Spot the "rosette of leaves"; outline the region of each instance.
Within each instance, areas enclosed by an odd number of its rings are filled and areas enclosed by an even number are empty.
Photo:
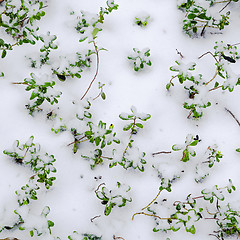
[[[216,185],[211,189],[204,189],[200,192],[203,194],[203,198],[211,203],[215,202],[214,201],[214,199],[221,201],[224,201],[225,197],[222,190],[227,189],[228,192],[231,193],[236,190],[236,187],[232,184],[232,180],[230,179],[229,178],[229,183],[226,187],[222,188],[220,188]]]
[[[188,98],[189,99],[184,102],[183,107],[188,110],[190,110],[188,117],[189,119],[191,115],[193,118],[198,119],[202,117],[203,115],[203,109],[204,109],[211,106],[211,102],[207,100],[207,97],[209,93],[209,91],[206,87],[202,79],[202,75],[200,73],[199,76],[194,76],[191,81],[187,81],[184,85],[184,89],[187,90],[188,94]]]
[[[130,196],[129,198],[129,193],[127,193],[131,190],[130,186],[127,186],[118,182],[117,183],[117,188],[113,190],[110,190],[104,186],[101,187],[101,190],[97,189],[95,192],[98,199],[100,199],[102,204],[106,206],[105,207],[104,214],[107,216],[111,213],[112,209],[114,206],[123,207],[125,206],[127,202],[131,202],[132,200]]]
[[[126,113],[124,112],[119,115],[119,118],[125,121],[129,121],[127,120],[133,121],[132,123],[128,124],[123,127],[123,131],[131,131],[131,135],[137,133],[139,128],[143,129],[143,125],[139,120],[144,122],[151,118],[151,115],[149,114],[142,113],[138,113],[137,108],[133,106],[130,108],[131,112],[132,113]]]
[[[0,9],[0,26],[6,33],[6,34],[11,36],[16,42],[12,43],[7,42],[4,38],[4,36],[1,36],[0,41],[0,50],[2,50],[2,59],[6,56],[8,50],[12,50],[14,46],[19,45],[26,43],[35,44],[38,39],[37,32],[39,28],[35,25],[34,21],[39,21],[45,14],[44,9],[43,11],[44,6],[43,1],[36,0],[32,1],[28,0],[20,1],[20,4],[16,5],[11,1],[4,1]]]
[[[172,146],[172,150],[175,151],[182,151],[183,153],[183,157],[182,155],[181,161],[186,162],[188,162],[189,161],[191,156],[194,157],[196,156],[196,152],[191,148],[194,147],[200,142],[198,135],[194,139],[193,135],[189,134],[188,134],[186,138],[186,140],[184,144],[176,144]]]
[[[91,169],[93,169],[98,165],[102,165],[104,161],[104,159],[111,160],[114,158],[110,157],[103,156],[103,151],[100,149],[95,149],[92,153],[91,151],[91,156],[80,155],[83,156],[81,157],[90,161],[90,165]]]
[[[208,8],[206,8],[200,5],[194,0],[187,0],[179,5],[178,4],[178,8],[185,12],[185,17],[183,21],[183,31],[188,35],[192,37],[193,36],[204,36],[204,34],[207,28],[222,30],[226,27],[225,26],[229,25],[229,19],[230,11],[229,11],[225,14],[218,14],[220,15],[215,17],[211,15],[208,15]]]
[[[116,132],[113,132],[114,125],[113,127],[112,123],[107,129],[107,124],[103,122],[100,120],[97,126],[91,122],[88,122],[89,129],[90,130],[85,132],[85,135],[88,139],[90,143],[94,143],[97,146],[101,146],[99,147],[103,148],[107,145],[111,145],[113,141],[114,142],[118,144],[120,143],[120,141],[117,137],[116,139]]]
[[[56,41],[57,37],[56,35],[51,35],[49,31],[48,30],[47,34],[43,35],[43,34],[39,36],[39,38],[44,44],[40,49],[41,54],[40,57],[40,67],[45,64],[49,61],[49,55],[51,51],[52,50],[56,50],[58,48],[57,44],[53,43]],[[32,60],[32,67],[36,67],[36,61]]]
[[[135,22],[138,26],[142,27],[146,27],[148,23],[148,21],[150,17],[151,16],[138,16],[140,17],[135,17]]]
[[[169,83],[166,85],[166,89],[169,90],[171,86],[175,86],[174,85],[172,81],[176,76],[181,84],[185,81],[188,80],[193,81],[194,79],[190,71],[194,71],[195,69],[196,63],[191,62],[191,63],[186,64],[181,60],[177,61],[175,61],[177,65],[171,66],[170,69],[171,71],[179,73],[177,75],[173,76]]]
[[[144,50],[140,50],[137,48],[133,48],[133,52],[134,52],[132,55],[128,56],[128,59],[132,61],[134,66],[134,70],[137,71],[144,68],[147,64],[147,66],[151,66],[152,64],[151,60],[149,59],[150,55],[150,49],[148,48],[142,49]]]
[[[144,172],[144,165],[147,163],[145,159],[144,158],[146,154],[145,152],[140,152],[138,147],[133,147],[131,142],[128,144],[130,145],[124,153],[121,160],[117,163],[122,166],[125,170],[126,169],[130,168],[137,169],[142,172]]]

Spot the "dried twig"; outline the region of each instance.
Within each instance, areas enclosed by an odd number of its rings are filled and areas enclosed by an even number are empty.
[[[81,99],[82,101],[90,89],[98,74],[99,70],[99,52],[95,42],[93,41],[94,46],[96,53],[97,59],[97,63],[96,72],[93,79],[92,80],[89,86],[84,94]]]
[[[173,152],[170,151],[159,151],[161,152],[152,153],[152,157],[153,156],[160,154],[169,154]]]
[[[225,108],[226,111],[232,116],[239,126],[240,126],[240,122],[238,120],[235,116],[229,109]]]
[[[90,220],[92,223],[94,219],[95,220],[97,218],[101,217],[101,215],[97,215],[99,216],[96,216],[90,219]]]

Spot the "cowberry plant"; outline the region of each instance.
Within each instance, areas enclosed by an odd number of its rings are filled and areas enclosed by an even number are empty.
[[[182,2],[178,5],[178,8],[184,12],[185,16],[184,15],[183,26],[183,31],[188,35],[192,37],[204,36],[207,29],[217,30],[222,31],[225,27],[225,26],[229,25],[229,19],[230,11],[225,12],[227,13],[222,13],[222,11],[217,12],[215,16],[209,13],[209,8],[217,3],[223,3],[220,1],[217,2],[213,1],[209,2],[209,0],[202,1],[202,3],[195,0],[185,0],[184,2],[180,1]],[[228,1],[224,1],[222,2],[226,2]]]
[[[68,236],[68,239],[71,240],[79,240],[81,237],[81,240],[102,240],[102,237],[99,237],[93,234],[87,234],[89,233],[81,234],[80,234],[76,231],[74,231],[73,234]]]
[[[196,174],[195,180],[197,183],[201,183],[210,175],[210,171],[217,162],[218,164],[223,157],[223,155],[218,149],[218,147],[215,143],[213,146],[209,146],[207,149],[207,150],[202,158],[203,159],[201,163],[199,163],[195,166],[195,170]]]
[[[110,167],[116,166],[118,164],[122,166],[122,167],[126,169],[131,168],[140,170],[142,173],[144,170],[144,165],[146,164],[146,160],[144,158],[146,154],[144,153],[146,152],[141,152],[138,147],[133,146],[134,139],[133,141],[132,136],[138,134],[138,130],[143,128],[143,124],[140,122],[144,122],[151,118],[151,114],[139,113],[136,108],[136,107],[132,106],[131,109],[131,113],[126,113],[124,112],[119,115],[119,118],[125,121],[131,121],[131,123],[129,123],[123,127],[123,131],[130,131],[129,141],[122,155],[121,160],[117,161],[112,161],[114,162],[110,164]]]
[[[31,1],[33,0],[25,0],[21,1],[17,4],[9,0],[1,1],[0,8],[0,27],[7,35],[1,35],[0,42],[0,49],[2,52],[1,56],[3,59],[6,55],[8,50],[13,50],[14,46],[21,45],[28,43],[34,45],[39,38],[37,34],[38,29],[40,28],[36,25],[36,21],[39,21],[45,14],[43,9],[47,6],[43,4],[46,1],[37,0]],[[8,35],[12,36],[12,41],[9,41]]]
[[[15,84],[26,85],[25,91],[31,91],[31,94],[29,100],[32,102],[28,104],[27,103],[26,107],[29,111],[30,116],[31,115],[36,111],[40,111],[43,110],[39,107],[45,102],[49,102],[52,105],[58,103],[58,99],[62,93],[59,91],[57,91],[53,88],[55,84],[55,81],[51,80],[48,75],[44,75],[40,77],[37,77],[34,73],[30,73],[31,78],[25,78],[23,82],[16,82],[12,84]]]
[[[54,50],[58,49],[58,45],[55,42],[57,38],[57,36],[55,35],[51,35],[49,31],[48,30],[47,34],[43,34],[39,35],[39,38],[43,45],[40,49],[40,54],[37,58],[29,57],[28,59],[30,60],[32,69],[33,68],[40,68],[44,65],[46,64],[50,64],[50,54],[52,50]]]
[[[154,232],[162,231],[166,232],[171,231],[176,232],[181,229],[185,229],[185,231],[190,233],[195,234],[197,230],[195,224],[197,222],[203,220],[208,220],[215,221],[218,230],[214,232],[219,239],[225,239],[222,237],[233,235],[236,233],[239,233],[239,224],[238,220],[240,215],[240,212],[235,210],[231,207],[231,203],[225,203],[225,192],[231,193],[236,190],[235,186],[233,185],[231,180],[229,178],[229,182],[226,187],[220,188],[216,185],[210,189],[204,189],[201,191],[202,195],[196,197],[192,197],[192,193],[187,196],[185,201],[176,201],[172,204],[169,204],[167,199],[160,201],[156,201],[156,198],[146,207],[141,210],[146,210],[138,213],[133,214],[133,220],[136,215],[142,215],[149,216],[153,218],[155,222],[155,226],[153,229]],[[161,213],[166,211],[166,209],[171,213],[167,216],[162,216]],[[210,213],[209,209],[213,209]]]
[[[99,185],[95,192],[98,199],[100,199],[102,204],[106,206],[105,207],[104,213],[107,217],[111,212],[113,207],[115,206],[119,207],[123,207],[125,206],[127,202],[131,202],[132,200],[130,196],[129,197],[129,192],[131,189],[131,187],[124,184],[122,184],[119,182],[117,182],[117,186],[116,189],[110,190],[104,186],[106,184],[103,184]]]
[[[53,62],[53,67],[52,69],[53,73],[57,75],[58,79],[61,81],[65,81],[67,77],[70,77],[75,78],[73,77],[81,78],[81,75],[85,67],[88,68],[92,67],[91,66],[91,63],[90,56],[95,53],[90,50],[88,50],[88,52],[84,54],[77,52],[74,57],[74,55],[68,57],[64,56],[60,56],[58,60],[54,64]]]
[[[193,117],[191,118],[198,119],[203,116],[203,109],[211,106],[208,95],[213,91],[218,89],[227,90],[230,92],[232,92],[236,86],[240,85],[240,75],[233,70],[232,65],[236,63],[239,58],[238,47],[239,44],[226,44],[222,42],[216,42],[214,48],[214,52],[209,51],[201,55],[198,59],[202,59],[204,56],[209,55],[214,59],[216,70],[212,77],[208,80],[200,73],[194,76],[194,72],[196,69],[196,63],[185,64],[182,58],[180,61],[176,61],[177,65],[170,67],[170,70],[178,73],[172,77],[166,87],[169,91],[171,87],[176,85],[172,82],[177,78],[180,84],[182,84],[184,89],[187,94],[187,100],[183,103],[183,107],[189,111],[188,118]]]
[[[21,207],[15,210],[14,212],[17,216],[18,219],[16,223],[13,227],[9,228],[15,230],[16,226],[20,231],[28,231],[31,237],[35,237],[42,236],[46,238],[47,240],[51,235],[51,229],[54,225],[54,221],[53,223],[52,221],[47,219],[47,217],[50,212],[50,209],[47,205],[42,211],[40,215],[33,214],[29,209],[25,209]],[[35,220],[30,222],[31,221],[29,219]]]
[[[21,143],[17,139],[13,145],[13,151],[9,150],[5,150],[2,152],[12,158],[15,162],[20,164],[22,165],[29,166],[35,175],[33,175],[30,179],[30,180],[34,179],[37,177],[37,181],[38,183],[42,183],[45,185],[46,189],[48,189],[53,185],[53,181],[57,178],[51,176],[52,173],[56,173],[56,169],[53,165],[53,164],[56,160],[53,155],[50,155],[47,153],[42,152],[41,148],[39,144],[33,142],[34,138],[32,135],[27,142],[23,144],[19,144]],[[31,184],[31,180],[27,186],[23,187],[22,191],[23,190],[29,189],[31,185],[32,186],[33,192],[29,191],[31,190],[25,192],[31,192],[31,198],[35,200],[36,199],[36,195],[33,190],[37,188],[34,184]],[[24,205],[25,204],[29,202],[29,200],[24,201]]]
[[[137,16],[139,17],[135,17],[135,21],[136,25],[140,26],[141,27],[145,27],[149,24],[148,23],[150,16]]]
[[[183,151],[181,161],[186,162],[188,162],[190,160],[191,156],[194,157],[196,156],[196,152],[191,148],[194,147],[200,142],[198,136],[194,138],[193,135],[189,134],[188,134],[186,138],[186,140],[184,144],[175,144],[172,146],[172,150],[175,151]]]
[[[133,63],[134,69],[135,71],[139,71],[139,70],[144,68],[146,66],[144,65],[151,66],[152,64],[152,63],[150,59],[149,60],[150,54],[150,49],[148,48],[142,50],[136,49],[138,48],[133,48],[133,52],[134,52],[132,55],[128,56],[128,59]]]

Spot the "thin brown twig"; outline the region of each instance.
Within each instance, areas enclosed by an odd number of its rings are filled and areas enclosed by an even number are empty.
[[[114,240],[119,239],[125,240],[125,239],[121,237],[116,237],[114,234],[113,237]]]
[[[153,156],[160,154],[169,154],[173,152],[170,151],[159,151],[161,152],[152,153],[152,157]]]
[[[232,116],[239,126],[240,126],[240,122],[239,121],[236,117],[229,109],[225,108],[226,111]]]
[[[233,1],[231,0],[218,12],[220,13]]]
[[[90,220],[92,223],[94,219],[95,220],[97,218],[101,217],[101,215],[97,215],[99,216],[96,216],[90,219]]]
[[[155,202],[158,197],[162,191],[163,190],[160,190],[157,195],[146,207],[142,208],[142,210],[144,210],[150,206],[153,202]]]
[[[157,218],[161,220],[174,220],[171,218],[163,218],[159,216],[153,214],[149,214],[142,212],[138,212],[140,213],[136,213],[132,216],[132,220],[134,220],[134,217],[137,215],[142,215],[151,216]]]
[[[95,191],[95,193],[99,190],[100,186],[105,185],[105,183],[101,183],[97,188]]]
[[[219,62],[213,54],[213,53],[209,51],[203,54],[199,57],[197,58],[200,59],[206,55],[209,54],[214,58],[217,63],[219,63]]]
[[[217,89],[222,87],[222,85],[221,85],[217,87],[215,87],[209,90],[209,92]]]
[[[94,46],[96,53],[97,59],[97,63],[96,72],[91,82],[90,83],[90,84],[86,91],[82,97],[81,99],[82,101],[90,89],[98,74],[99,70],[99,53],[98,49],[94,40],[93,41]]]

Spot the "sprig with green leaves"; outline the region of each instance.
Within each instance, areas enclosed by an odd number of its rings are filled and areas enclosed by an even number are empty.
[[[50,212],[50,207],[46,206],[45,206],[40,215],[36,215],[31,213],[29,209],[25,209],[21,207],[15,210],[14,213],[18,216],[19,220],[18,224],[16,225],[20,231],[29,231],[29,233],[31,237],[35,237],[42,236],[47,238],[52,234],[51,229],[54,225],[53,221],[47,219],[47,217]],[[29,222],[29,219],[34,219],[34,221]]]
[[[58,99],[62,93],[61,92],[54,89],[55,83],[56,82],[51,79],[49,79],[49,76],[45,74],[40,77],[37,76],[33,73],[30,74],[31,78],[25,78],[23,82],[16,82],[12,84],[25,85],[26,85],[25,91],[31,91],[31,94],[29,100],[32,102],[28,104],[27,103],[26,107],[29,111],[29,114],[32,115],[35,111],[39,111],[43,110],[39,107],[45,102],[49,102],[52,105],[58,103]]]
[[[187,135],[187,136],[184,144],[175,144],[172,146],[172,150],[175,151],[181,151],[183,152],[182,156],[181,161],[186,162],[188,162],[189,161],[191,157],[195,157],[196,156],[196,152],[191,148],[194,147],[200,142],[200,140],[198,136],[194,137],[190,134]]]
[[[194,0],[185,0],[185,2],[180,2],[182,3],[178,5],[178,8],[184,12],[185,16],[183,22],[183,30],[188,36],[193,37],[204,36],[205,34],[206,29],[218,30],[222,30],[230,23],[229,20],[230,11],[228,11],[224,14],[218,13],[218,15],[213,15],[209,14],[209,7],[213,5],[210,3],[208,7],[205,7],[204,4],[200,4],[200,3]]]
[[[150,16],[148,15],[146,16],[139,16],[135,17],[135,24],[141,27],[146,27],[148,24],[148,20],[149,22]]]
[[[98,199],[100,199],[102,204],[106,206],[105,207],[104,213],[107,217],[111,212],[113,207],[117,206],[118,207],[123,207],[125,206],[127,202],[131,202],[132,200],[133,199],[129,196],[129,192],[131,189],[131,187],[124,184],[122,184],[119,182],[117,182],[117,186],[116,189],[110,190],[109,189],[105,187],[105,184],[101,184],[96,190],[95,192]]]
[[[139,71],[139,70],[144,68],[147,64],[147,66],[151,66],[152,64],[151,60],[149,59],[150,55],[150,49],[148,48],[142,49],[144,50],[140,50],[137,48],[133,48],[133,52],[134,52],[132,55],[128,56],[128,59],[133,63],[134,69],[135,71]]]
[[[30,193],[30,198],[36,200],[36,196],[35,191],[38,188],[30,181],[37,177],[37,183],[43,183],[47,190],[53,185],[53,181],[57,178],[50,175],[53,173],[56,173],[56,169],[53,164],[56,160],[53,155],[50,155],[47,153],[42,152],[41,147],[38,143],[33,142],[34,138],[32,135],[27,142],[23,144],[20,144],[19,140],[16,140],[13,145],[13,151],[9,150],[4,150],[3,153],[11,157],[15,162],[25,166],[29,166],[34,174],[30,179],[28,186],[24,186],[22,190],[33,189],[33,192],[30,191],[26,191],[28,196],[28,192]],[[29,202],[28,200],[24,201],[25,203]],[[32,186],[32,188],[29,187]]]
[[[126,113],[124,112],[119,115],[119,118],[125,121],[130,121],[132,122],[128,124],[123,127],[123,131],[130,131],[129,141],[122,155],[122,157],[120,161],[113,161],[110,165],[110,167],[116,166],[118,164],[122,166],[122,167],[126,169],[130,168],[137,169],[142,172],[144,171],[144,165],[146,164],[146,160],[144,158],[146,154],[145,152],[141,152],[138,147],[133,146],[133,141],[132,136],[137,134],[139,129],[143,129],[143,124],[140,122],[144,122],[151,118],[151,114],[139,113],[136,108],[136,107],[132,106],[130,110],[131,110],[131,113]]]
[[[76,231],[74,231],[73,234],[69,235],[68,238],[70,240],[79,240],[81,237],[81,240],[102,240],[102,237],[98,237],[98,236],[94,234],[84,233],[86,234],[81,234]]]
[[[226,190],[230,194],[237,189],[235,187],[232,183],[231,179],[229,179],[229,183],[226,187],[220,188],[216,185],[211,189],[204,189],[201,191],[202,195],[196,197],[192,197],[192,194],[188,194],[185,201],[176,201],[172,204],[169,204],[167,199],[160,201],[156,201],[156,200],[160,193],[157,196],[149,205],[142,209],[143,211],[134,214],[132,220],[137,215],[142,215],[149,216],[153,218],[155,222],[155,226],[153,229],[154,232],[162,231],[166,232],[171,231],[176,232],[181,229],[185,229],[185,231],[190,233],[194,235],[197,231],[195,223],[199,221],[206,220],[214,221],[219,229],[213,232],[218,236],[222,236],[218,239],[223,239],[223,237],[233,235],[239,232],[238,223],[239,225],[238,219],[240,215],[240,212],[235,210],[231,209],[231,203],[225,203],[225,193],[222,191]],[[161,216],[161,212],[166,212],[166,208],[170,212],[168,216]],[[215,210],[209,211],[210,208]]]
[[[28,43],[33,45],[40,39],[36,32],[40,29],[36,25],[36,21],[39,21],[45,15],[45,11],[43,9],[47,6],[44,6],[44,1],[34,0],[35,1],[29,0],[25,0],[20,2],[20,4],[15,4],[11,1],[3,1],[0,7],[0,28],[7,34],[1,36],[0,41],[0,49],[2,52],[1,56],[3,59],[6,55],[8,50],[13,50],[14,46],[18,45],[22,45]],[[9,42],[8,36],[10,35],[14,41]]]
[[[169,91],[171,87],[176,86],[173,82],[174,78],[178,78],[179,82],[183,87],[183,88],[186,93],[186,99],[182,106],[189,111],[188,118],[199,119],[203,116],[203,109],[210,107],[212,104],[209,99],[209,94],[213,91],[218,89],[227,90],[230,92],[232,92],[236,86],[240,85],[240,74],[235,72],[232,65],[236,63],[239,58],[238,47],[239,43],[235,44],[226,44],[222,42],[216,42],[214,48],[214,52],[209,51],[201,55],[198,59],[202,59],[204,56],[209,55],[214,59],[216,70],[212,77],[208,81],[201,73],[193,75],[193,73],[196,69],[196,63],[185,64],[182,59],[180,61],[176,61],[177,65],[170,67],[171,71],[177,72],[177,75],[172,76],[170,82],[166,85],[166,89]]]

